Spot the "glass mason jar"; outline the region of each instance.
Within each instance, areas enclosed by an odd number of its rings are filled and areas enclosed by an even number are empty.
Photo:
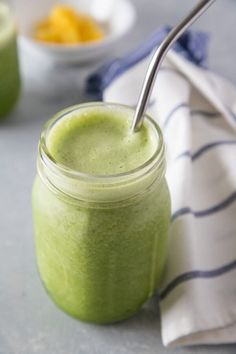
[[[11,111],[15,104],[18,98],[20,90],[20,80],[18,60],[17,52],[16,33],[16,29],[14,19],[9,7],[8,2],[4,0],[0,0],[0,118],[4,117]]]
[[[47,147],[48,136],[54,125],[69,113],[97,105],[117,107],[125,112],[133,112],[133,109],[125,106],[102,103],[88,103],[69,108],[59,113],[48,122],[40,137],[37,167],[38,173],[35,180],[33,190],[33,209],[37,262],[41,279],[48,293],[57,305],[68,313],[82,320],[97,323],[106,323],[118,321],[129,317],[135,313],[155,291],[160,282],[166,258],[170,212],[170,198],[165,176],[165,162],[163,138],[159,126],[148,116],[144,117],[157,142],[154,154],[146,163],[132,171],[112,176],[94,176],[78,172],[59,164],[50,154]]]

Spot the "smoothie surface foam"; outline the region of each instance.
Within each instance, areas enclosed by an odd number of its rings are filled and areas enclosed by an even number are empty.
[[[157,147],[156,138],[149,124],[145,123],[139,132],[130,134],[129,130],[132,117],[132,111],[126,110],[120,110],[113,107],[107,108],[97,106],[82,108],[67,114],[56,122],[51,129],[47,137],[47,147],[52,157],[59,163],[76,171],[93,175],[98,175],[102,176],[118,174],[131,171],[141,166],[152,157],[155,152]]]

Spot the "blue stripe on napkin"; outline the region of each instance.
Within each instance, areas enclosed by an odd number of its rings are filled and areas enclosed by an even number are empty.
[[[192,152],[188,150],[182,153],[176,157],[176,160],[180,159],[184,157],[188,157],[193,161],[194,161],[200,157],[202,155],[209,150],[222,146],[228,146],[235,145],[236,147],[236,139],[232,140],[225,140],[217,141],[206,144],[193,153]]]
[[[190,214],[196,218],[206,217],[219,212],[225,209],[235,202],[236,202],[236,191],[234,191],[234,192],[225,198],[224,200],[217,204],[206,209],[197,211],[192,210],[190,207],[184,207],[174,212],[171,218],[172,223],[173,222],[178,218],[184,215],[189,214]]]
[[[194,116],[201,116],[199,117],[203,116],[205,118],[222,118],[222,114],[220,112],[212,111],[208,111],[200,109],[192,109],[191,111],[191,115]]]
[[[105,64],[87,79],[86,88],[86,94],[97,100],[102,100],[104,91],[112,82],[116,78],[130,68],[148,56],[154,49],[158,47],[170,31],[172,27],[166,26],[150,36],[147,41],[146,41],[135,50],[133,52],[122,58],[117,58]],[[178,53],[193,63],[204,68],[207,68],[208,46],[208,36],[206,33],[194,31],[188,31],[173,45],[173,49]]]
[[[181,109],[189,109],[190,111],[191,116],[201,116],[205,118],[218,118],[222,117],[222,114],[220,112],[214,111],[206,111],[198,109],[190,109],[189,103],[183,102],[181,102],[173,108],[170,111],[167,115],[164,120],[163,127],[163,129],[165,129],[174,115]]]
[[[171,110],[168,114],[164,121],[163,128],[164,129],[166,128],[170,120],[175,113],[181,109],[190,109],[189,104],[185,102],[181,102],[172,109]]]
[[[163,300],[178,286],[181,284],[194,279],[207,279],[216,277],[221,276],[227,273],[236,269],[236,260],[233,261],[224,265],[223,266],[213,270],[207,271],[197,270],[184,273],[178,276],[173,280],[161,291],[160,295],[160,299]]]

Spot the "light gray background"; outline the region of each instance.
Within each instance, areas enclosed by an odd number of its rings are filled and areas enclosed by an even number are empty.
[[[84,99],[81,92],[84,78],[92,68],[83,68],[47,67],[22,54],[22,68],[24,83],[21,99],[16,109],[7,120],[0,124],[0,354],[75,354],[79,353],[104,354],[123,354],[186,353],[215,353],[219,354],[236,353],[236,346],[204,347],[181,349],[164,349],[161,341],[157,299],[150,301],[134,318],[119,324],[107,326],[99,326],[84,324],[69,317],[57,309],[47,296],[41,285],[36,271],[31,216],[31,186],[35,171],[36,149],[39,136],[43,123],[54,113],[66,106]],[[236,84],[236,43],[235,36],[236,14],[236,0],[217,0],[216,4],[198,23],[196,27],[209,31],[212,36],[210,47],[210,63],[213,70],[226,76]],[[118,43],[114,54],[120,55],[132,49],[163,23],[174,24],[188,8],[193,5],[194,0],[132,0],[137,8],[139,19],[133,31],[122,42]]]

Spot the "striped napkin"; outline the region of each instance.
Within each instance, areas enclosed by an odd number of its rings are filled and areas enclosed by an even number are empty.
[[[172,199],[172,215],[170,233],[170,244],[166,270],[160,292],[161,324],[162,338],[165,346],[227,343],[236,342],[236,161],[236,88],[220,77],[206,69],[207,49],[207,37],[204,33],[188,32],[181,39],[167,57],[158,75],[149,104],[148,113],[157,120],[163,131],[167,149],[167,177]],[[169,30],[165,28],[152,36],[146,43],[125,58],[115,60],[107,64],[89,78],[86,90],[96,98],[135,106],[152,50],[157,46]]]

